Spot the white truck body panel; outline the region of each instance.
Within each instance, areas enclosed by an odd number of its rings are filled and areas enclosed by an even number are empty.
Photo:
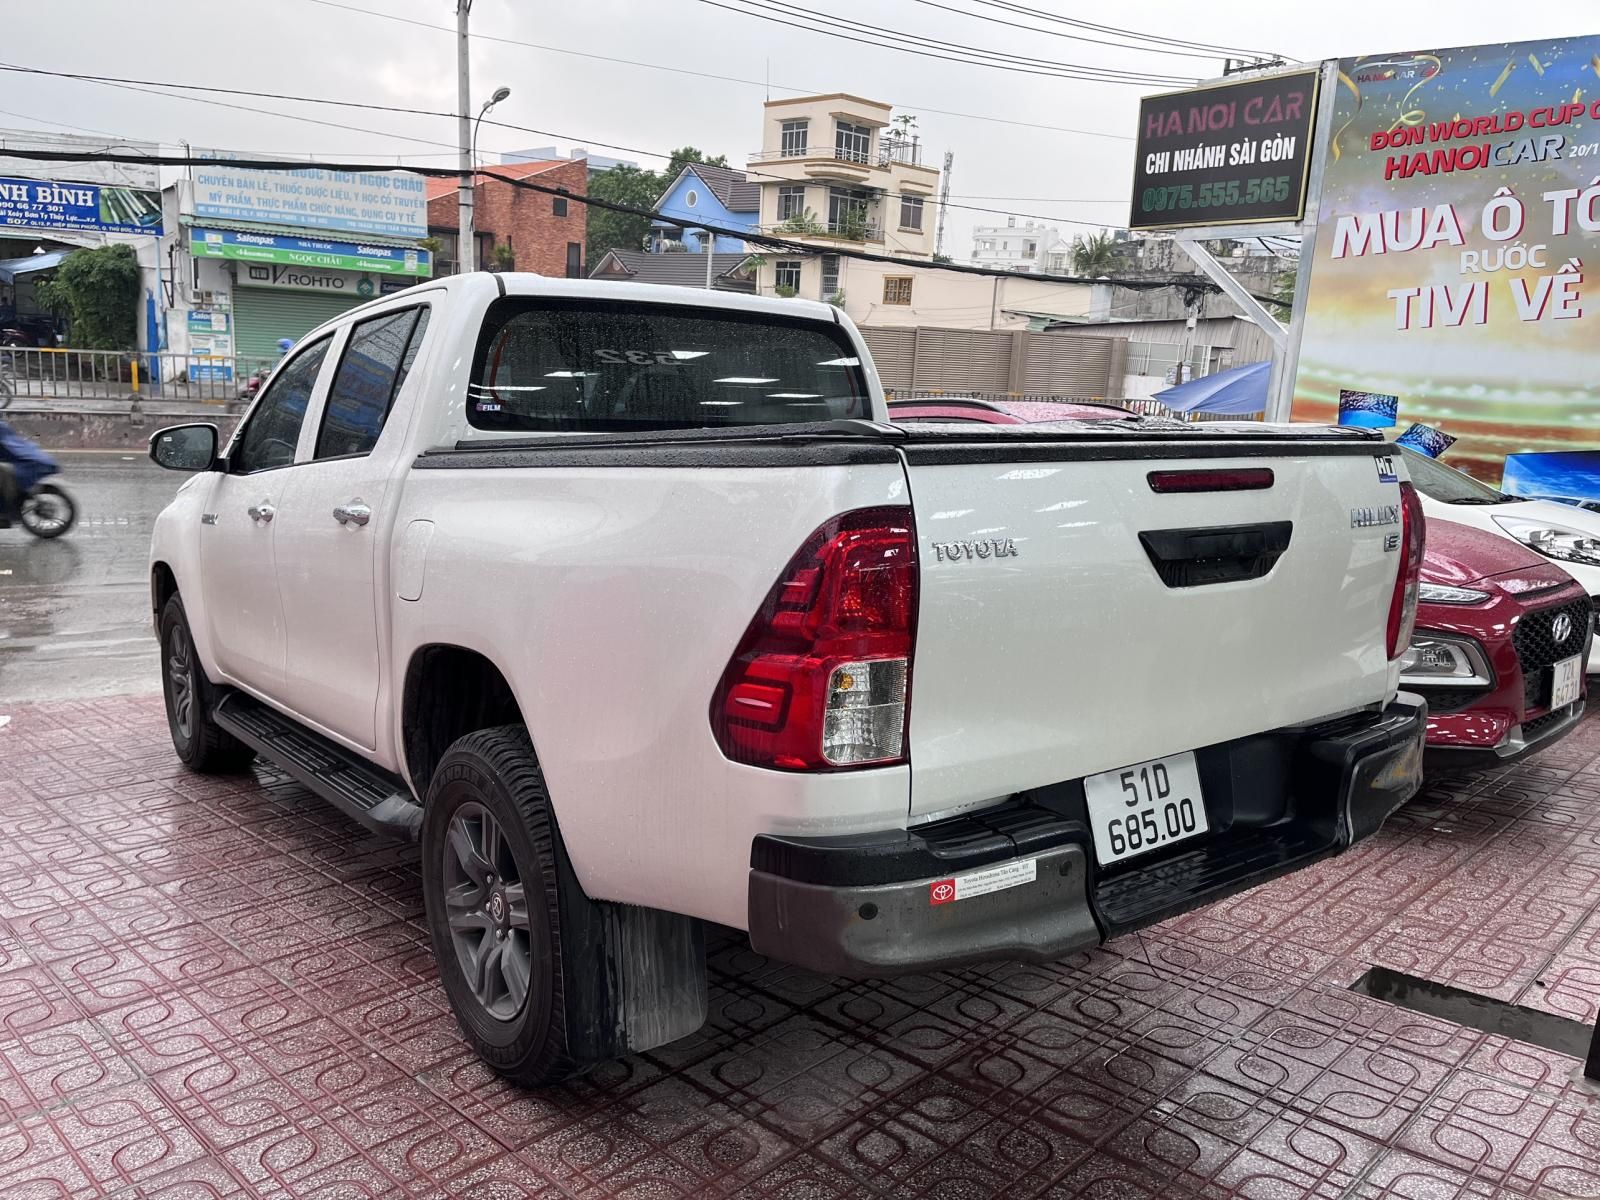
[[[1373,633],[1388,613],[1398,555],[1383,545],[1399,524],[1352,529],[1352,509],[1394,504],[1395,485],[1380,483],[1371,457],[1192,458],[945,465],[911,462],[910,473],[922,565],[917,654],[912,690],[912,817],[944,815],[1015,792],[1378,703],[1394,694],[1398,673]],[[1139,540],[1140,530],[1238,525],[1286,519],[1294,524],[1289,548],[1264,578],[1196,587],[1168,587],[1159,578]],[[1277,479],[1268,490],[1156,495],[1145,479],[1149,470],[1246,468],[1269,465]],[[1016,556],[939,561],[933,544],[1010,538]]]

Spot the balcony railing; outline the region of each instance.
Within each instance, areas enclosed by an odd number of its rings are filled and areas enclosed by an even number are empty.
[[[838,161],[860,166],[886,168],[892,164],[921,165],[921,144],[915,141],[891,139],[883,139],[867,151],[837,146],[814,146],[785,148],[752,152],[746,161],[755,162],[785,160]]]
[[[806,222],[801,220],[792,220],[773,225],[762,225],[758,231],[776,236],[801,239],[812,238],[846,241],[882,243],[884,239],[882,227],[877,221]]]

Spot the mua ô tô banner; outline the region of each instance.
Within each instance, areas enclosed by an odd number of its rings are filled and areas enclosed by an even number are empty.
[[[1454,437],[1445,461],[1493,483],[1500,479],[1507,454],[1540,455],[1600,448],[1600,411],[1594,385],[1600,328],[1600,35],[1341,60],[1295,389],[1293,418],[1333,422],[1344,392],[1397,397],[1399,425],[1422,424]]]

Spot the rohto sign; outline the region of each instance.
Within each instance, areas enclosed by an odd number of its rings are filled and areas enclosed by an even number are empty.
[[[1134,190],[1130,228],[1143,230],[1297,220],[1303,216],[1317,95],[1319,71],[1310,70],[1143,98],[1140,111]]]

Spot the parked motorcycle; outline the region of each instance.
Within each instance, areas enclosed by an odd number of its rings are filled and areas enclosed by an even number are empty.
[[[238,399],[242,402],[248,402],[253,400],[270,374],[270,368],[262,365],[249,379],[245,381],[238,394]]]
[[[0,421],[0,528],[7,528],[16,522],[37,538],[49,539],[61,536],[72,528],[77,518],[76,504],[64,487],[46,480],[60,472],[59,464],[33,442]]]

